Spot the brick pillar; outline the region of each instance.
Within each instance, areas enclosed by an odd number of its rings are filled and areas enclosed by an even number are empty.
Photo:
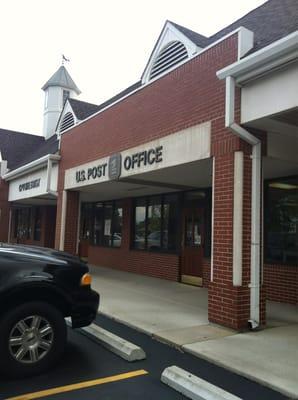
[[[64,251],[68,252],[72,254],[76,254],[77,234],[78,227],[79,207],[79,192],[75,191],[67,191],[66,209],[65,224],[64,248]]]
[[[213,137],[212,146],[212,151],[215,158],[214,183],[214,217],[213,240],[213,281],[209,284],[208,299],[209,321],[238,330],[247,329],[250,316],[250,291],[249,287],[250,279],[251,224],[251,147],[225,129],[223,120],[217,120],[213,125],[212,133]],[[233,214],[234,192],[234,151],[243,151],[244,155],[243,190],[243,215],[242,262],[242,282],[240,286],[233,286]],[[261,306],[261,317],[264,318],[264,310]]]
[[[62,190],[58,192],[57,205],[56,222],[55,245],[55,249],[59,250],[63,250],[72,254],[76,254],[77,250],[76,248],[77,240],[78,221],[79,215],[79,192],[75,191],[64,191]],[[64,225],[64,239],[61,231]],[[61,249],[61,239],[64,243]],[[65,217],[63,215],[63,207],[65,207],[64,211]],[[63,218],[65,218],[65,224],[63,224]]]

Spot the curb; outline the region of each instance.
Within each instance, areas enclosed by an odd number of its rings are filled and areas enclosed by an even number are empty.
[[[99,341],[101,345],[127,361],[131,362],[145,359],[146,355],[144,351],[141,347],[137,346],[132,343],[127,341],[120,337],[100,327],[95,324],[90,324],[92,325],[82,328],[81,327],[82,331],[94,337]]]
[[[171,366],[164,370],[161,376],[161,381],[180,393],[193,400],[241,400],[239,397],[235,396],[228,392],[194,375],[176,366]]]

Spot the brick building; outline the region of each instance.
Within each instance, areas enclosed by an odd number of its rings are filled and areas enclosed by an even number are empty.
[[[254,328],[266,322],[266,299],[294,304],[298,303],[298,68],[298,3],[294,0],[270,0],[224,29],[208,38],[171,22],[166,22],[139,81],[103,104],[97,106],[72,98],[80,92],[69,76],[64,82],[59,69],[44,87],[45,92],[53,87],[62,89],[54,94],[65,99],[56,114],[54,123],[47,122],[55,136],[45,135],[43,147],[51,140],[58,146],[30,163],[35,168],[42,161],[48,181],[54,181],[55,188],[38,196],[55,203],[55,247],[85,257],[91,263],[157,277],[208,287],[210,321],[237,329]],[[11,185],[28,163],[5,174],[4,179]],[[41,178],[30,175],[29,184]],[[63,97],[66,89],[74,92]],[[46,236],[46,223],[41,231]],[[26,200],[32,204],[34,195]],[[17,181],[18,189],[24,183]]]

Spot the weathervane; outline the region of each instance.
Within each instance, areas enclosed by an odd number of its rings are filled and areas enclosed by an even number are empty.
[[[70,59],[66,58],[64,54],[62,54],[62,64],[63,66],[65,62],[70,62]]]

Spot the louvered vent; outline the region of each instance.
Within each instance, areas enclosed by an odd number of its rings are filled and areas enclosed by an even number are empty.
[[[67,112],[69,113],[66,113],[60,125],[59,133],[60,131],[60,133],[73,126],[74,126],[74,118],[72,113],[71,112]]]
[[[157,76],[175,65],[188,58],[187,50],[184,44],[178,41],[174,41],[165,46],[158,55],[152,67],[150,74],[150,79],[151,79]]]

